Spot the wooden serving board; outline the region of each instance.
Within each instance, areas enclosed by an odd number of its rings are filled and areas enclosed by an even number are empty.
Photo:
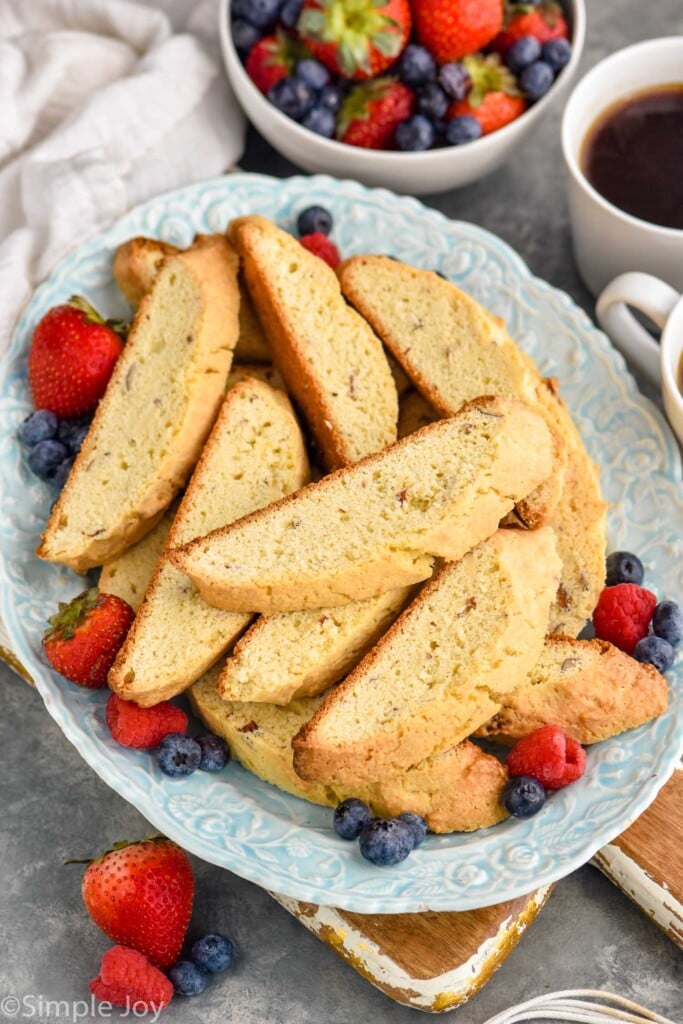
[[[359,973],[393,1000],[429,1012],[443,1012],[462,1004],[481,989],[514,948],[549,896],[553,887],[545,887],[521,898],[476,911],[441,913],[432,912],[396,915],[362,915],[298,901],[274,892],[272,897]],[[651,806],[623,835],[597,853],[592,862],[683,949],[683,825],[680,814],[683,799],[683,770],[677,771]],[[30,677],[11,650],[8,637],[0,619],[0,656],[29,683]]]

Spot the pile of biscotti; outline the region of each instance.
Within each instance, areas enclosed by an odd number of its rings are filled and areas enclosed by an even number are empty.
[[[576,640],[604,585],[605,511],[598,475],[552,379],[545,381],[502,323],[442,277],[381,256],[353,256],[335,272],[268,220],[251,215],[231,222],[226,235],[200,236],[186,252],[149,239],[132,239],[117,250],[113,272],[124,294],[137,308],[129,338],[66,485],[50,516],[37,554],[81,572],[102,565],[100,587],[126,598],[136,610],[136,619],[109,675],[111,689],[145,707],[186,691],[208,728],[225,737],[242,765],[286,791],[326,805],[352,795],[367,799],[377,815],[419,812],[433,831],[473,830],[501,820],[505,767],[470,737],[510,743],[545,723],[556,723],[585,745],[640,725],[665,710],[668,695],[662,676],[602,641]]]

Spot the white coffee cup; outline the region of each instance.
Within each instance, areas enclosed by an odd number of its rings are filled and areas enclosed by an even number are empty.
[[[588,288],[596,295],[617,275],[630,270],[644,271],[657,276],[683,292],[683,230],[651,224],[624,212],[601,196],[585,177],[581,168],[581,153],[589,129],[606,109],[615,103],[649,87],[683,83],[683,36],[650,40],[618,51],[595,66],[573,90],[564,112],[562,126],[562,144],[567,173],[569,206],[575,259],[581,275]]]
[[[683,396],[680,389],[681,362],[683,355],[683,296],[661,279],[639,272],[630,272],[619,276],[608,285],[599,297],[596,309],[598,319],[601,325],[632,365],[656,385],[661,386],[664,407],[670,424],[683,445]],[[637,308],[662,329],[660,344],[637,322],[629,307]]]

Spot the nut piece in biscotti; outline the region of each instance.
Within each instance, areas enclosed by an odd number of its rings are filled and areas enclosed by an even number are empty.
[[[381,451],[227,527],[169,552],[172,562],[192,579],[207,602],[232,610],[274,612],[333,606],[368,598],[430,577],[435,555],[453,561],[496,531],[501,518],[553,471],[553,441],[544,419],[524,404],[505,398],[483,398],[464,407],[457,416],[431,425]]]
[[[443,567],[351,674],[329,695],[311,720],[293,740],[295,769],[303,778],[325,783],[353,784],[396,776],[405,768],[457,744],[496,713],[505,696],[522,683],[540,656],[560,569],[552,529],[543,527],[536,531],[500,530],[458,561]]]
[[[241,764],[261,778],[287,792],[315,803],[332,806],[351,796],[366,800],[375,815],[392,817],[408,810],[425,818],[430,829],[435,832],[469,831],[495,824],[507,816],[500,799],[508,775],[503,765],[468,741],[410,768],[396,777],[352,788],[304,781],[293,769],[291,739],[320,707],[321,697],[300,698],[283,707],[262,703],[225,702],[214,690],[218,669],[214,667],[187,691],[193,709],[212,732],[224,738]]]
[[[598,468],[588,455],[576,426],[559,394],[556,380],[548,379],[539,393],[539,398],[563,436],[567,447],[568,457],[562,495],[550,518],[550,523],[557,534],[558,552],[563,563],[562,576],[550,617],[549,632],[576,637],[592,614],[604,585],[605,565],[607,505],[601,494]]]
[[[136,306],[150,290],[164,259],[183,251],[172,245],[146,237],[135,237],[122,244],[116,251],[113,266],[114,277],[119,288],[132,305]],[[235,349],[235,360],[241,362],[269,363],[272,355],[248,294],[242,283],[241,274],[237,277],[240,288],[239,336]]]
[[[668,699],[666,679],[651,665],[638,662],[604,640],[581,641],[564,637],[549,636],[546,640],[540,658],[523,685],[503,699],[501,708],[492,719],[479,729],[476,735],[509,745],[546,724],[559,725],[567,735],[584,745],[598,742],[642,725],[663,713],[667,707]]]
[[[98,585],[101,592],[119,596],[136,611],[140,605],[167,540],[177,507],[175,501],[164,514],[156,526],[137,542],[116,558],[103,566],[99,578]]]
[[[362,601],[331,608],[312,609],[259,617],[240,639],[225,664],[217,682],[217,692],[224,700],[265,702],[285,705],[295,698],[319,694],[347,674],[393,622],[406,605],[413,591],[412,587],[405,587]]]
[[[508,334],[502,321],[494,317],[469,296],[432,271],[420,270],[384,256],[355,256],[343,263],[337,270],[344,295],[368,321],[419,390],[440,416],[452,416],[466,402],[482,394],[501,395],[536,404],[541,378],[532,360],[522,352]],[[554,472],[535,492],[518,505],[517,514],[524,525],[533,528],[546,522],[561,493],[566,453],[561,436],[557,432]]]
[[[286,395],[257,380],[245,380],[235,385],[228,393],[176,515],[168,539],[168,545],[181,544],[210,529],[231,521],[303,485],[308,479],[308,461],[300,429]],[[206,605],[185,575],[167,561],[162,555],[130,631],[109,673],[109,686],[125,699],[147,706],[169,699],[189,686],[227,650],[250,622],[250,614],[228,612]]]
[[[237,255],[223,236],[203,236],[186,252],[166,258],[151,290],[139,306],[126,343],[65,486],[54,506],[36,554],[82,572],[115,558],[153,528],[193,468],[220,407],[238,333]]]
[[[240,254],[248,288],[288,389],[303,411],[329,470],[350,464],[370,453],[378,450],[396,439],[397,405],[396,386],[381,345],[368,323],[345,303],[334,271],[316,256],[303,248],[295,238],[261,217],[244,217],[231,222],[228,235]]]

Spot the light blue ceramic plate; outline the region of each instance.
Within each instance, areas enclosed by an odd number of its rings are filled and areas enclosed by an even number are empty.
[[[296,898],[366,912],[472,909],[512,898],[569,874],[642,812],[671,773],[680,752],[683,699],[683,669],[680,663],[669,674],[672,701],[669,711],[652,724],[589,749],[587,772],[580,782],[553,795],[537,818],[511,821],[472,834],[431,837],[400,866],[377,870],[362,860],[356,845],[341,842],[331,829],[331,812],[284,794],[233,765],[218,777],[198,772],[183,782],[163,777],[148,754],[129,751],[113,743],[104,722],[105,694],[76,688],[49,670],[39,644],[45,621],[55,606],[81,589],[83,581],[67,570],[38,561],[33,554],[52,495],[25,467],[14,435],[30,407],[24,357],[34,326],[48,308],[79,291],[110,315],[125,311],[111,281],[111,259],[117,244],[131,236],[145,233],[185,247],[197,231],[218,232],[235,216],[257,211],[293,230],[298,211],[316,201],[334,210],[336,240],[342,253],[386,252],[417,266],[438,269],[507,321],[511,333],[548,374],[556,375],[593,457],[601,465],[604,490],[610,503],[610,545],[635,550],[646,563],[648,584],[661,596],[683,596],[683,509],[679,452],[662,415],[638,392],[619,355],[568,296],[533,277],[515,253],[495,237],[469,224],[452,222],[412,200],[323,177],[282,180],[239,174],[170,193],[144,204],[64,259],[33,297],[18,324],[0,381],[0,464],[3,512],[0,528],[1,611],[17,654],[32,674],[49,711],[69,739],[101,777],[157,827],[192,852],[260,884]]]

